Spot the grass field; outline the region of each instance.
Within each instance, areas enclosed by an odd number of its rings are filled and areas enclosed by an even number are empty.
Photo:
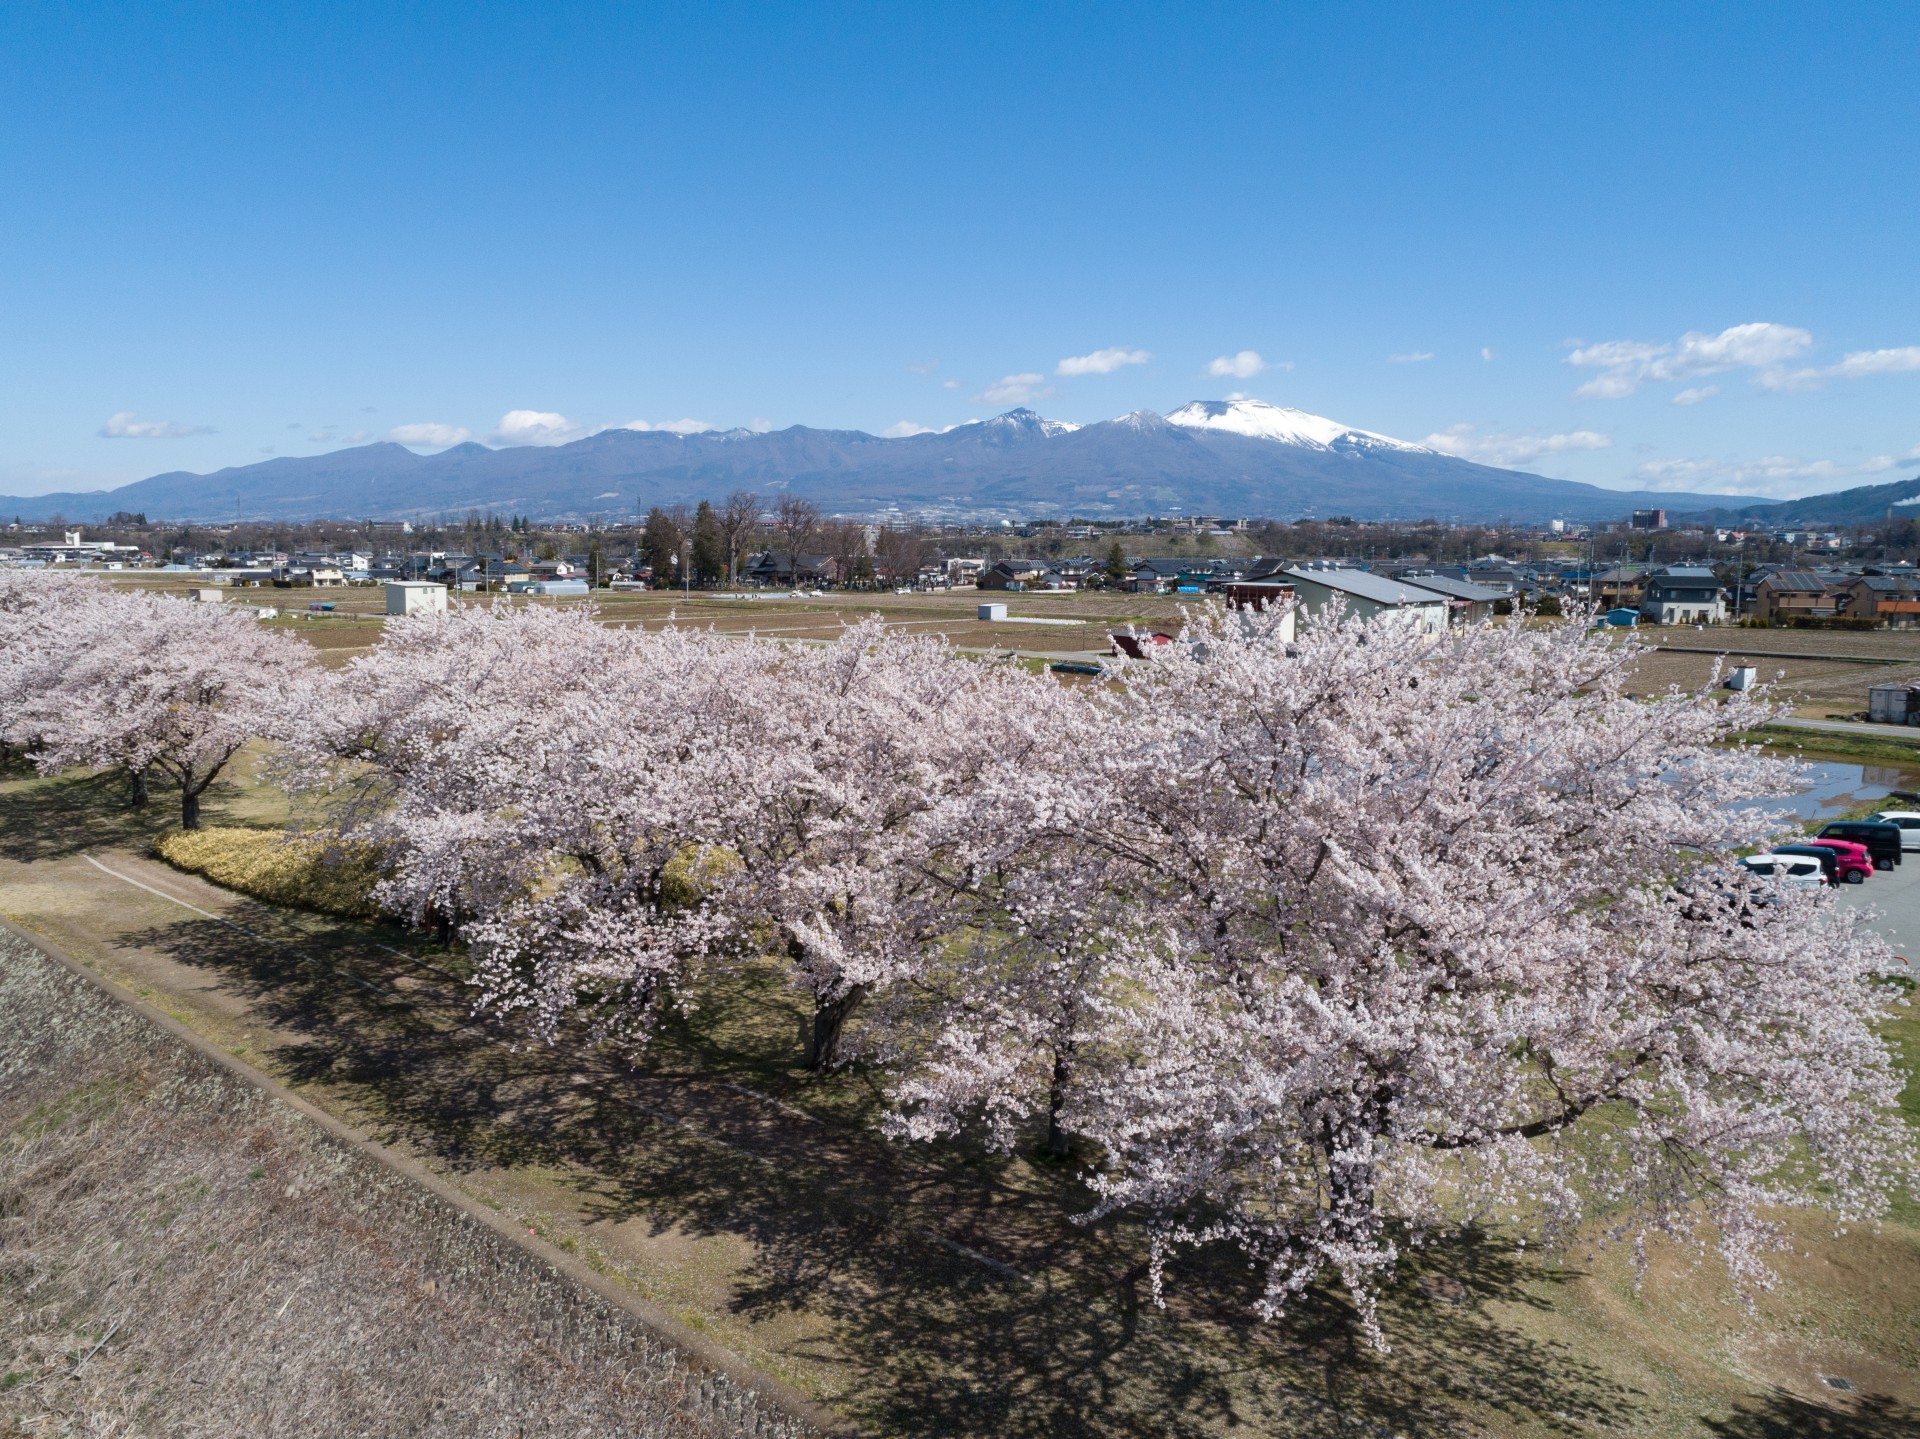
[[[1713,1266],[1656,1248],[1648,1284],[1637,1292],[1624,1254],[1526,1255],[1488,1235],[1431,1249],[1406,1262],[1384,1306],[1391,1355],[1369,1353],[1337,1293],[1319,1289],[1282,1321],[1260,1326],[1246,1314],[1249,1276],[1225,1255],[1198,1255],[1176,1265],[1164,1311],[1146,1294],[1142,1235],[1129,1223],[1075,1224],[1087,1198],[1070,1169],[956,1146],[900,1148],[875,1136],[876,1079],[859,1070],[816,1081],[799,1068],[802,1009],[774,977],[705,998],[698,1024],[671,1024],[638,1067],[577,1047],[519,1047],[466,1019],[455,957],[393,930],[248,902],[139,857],[158,818],[130,815],[102,781],[14,775],[0,782],[0,906],[345,1119],[420,1158],[481,1201],[533,1228],[772,1374],[885,1435],[1063,1436],[1627,1433],[1648,1436],[1906,1435],[1920,1424],[1920,1241],[1911,1207],[1879,1231],[1835,1237],[1797,1221],[1780,1288],[1744,1313]],[[278,800],[241,771],[209,809],[210,824],[274,824]],[[1920,1028],[1907,1019],[1900,1036],[1920,1057]]]

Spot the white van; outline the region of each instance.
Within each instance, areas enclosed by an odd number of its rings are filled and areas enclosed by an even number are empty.
[[[1901,830],[1901,846],[1903,851],[1920,850],[1920,812],[1898,811],[1882,811],[1868,817],[1870,821],[1897,824]]]

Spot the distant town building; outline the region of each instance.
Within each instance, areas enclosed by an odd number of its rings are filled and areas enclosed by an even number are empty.
[[[1665,509],[1642,509],[1631,512],[1630,528],[1637,530],[1662,530],[1668,527],[1667,515]]]

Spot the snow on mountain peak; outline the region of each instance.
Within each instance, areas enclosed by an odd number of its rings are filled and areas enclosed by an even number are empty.
[[[1254,399],[1241,399],[1191,402],[1165,416],[1168,423],[1196,429],[1228,433],[1321,449],[1331,448],[1337,443],[1369,448],[1390,448],[1420,453],[1424,447],[1372,432],[1359,430],[1324,417]]]
[[[1048,438],[1075,432],[1081,428],[1078,423],[1049,419],[1028,408],[1020,407],[983,421],[969,422],[1004,428],[1036,431]]]

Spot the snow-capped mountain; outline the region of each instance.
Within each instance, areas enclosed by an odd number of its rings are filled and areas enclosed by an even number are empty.
[[[630,519],[652,507],[722,497],[738,489],[805,496],[830,513],[1110,518],[1187,513],[1284,518],[1342,515],[1363,519],[1619,519],[1635,508],[1706,509],[1716,497],[1617,491],[1482,465],[1308,413],[1250,399],[1190,402],[1164,417],[1147,409],[1087,426],[1046,418],[1025,407],[941,431],[895,437],[796,426],[767,433],[606,430],[563,445],[492,449],[470,442],[427,456],[388,442],[308,457],[283,457],[203,475],[176,471],[110,491],[0,499],[0,515],[89,521],[122,509],[170,519],[431,518],[494,508],[546,519]]]
[[[1343,445],[1351,447],[1380,447],[1417,453],[1436,453],[1424,447],[1370,431],[1357,429],[1324,417],[1254,399],[1242,398],[1218,401],[1192,401],[1167,415],[1164,419],[1173,425],[1325,449]]]
[[[1018,437],[1039,436],[1047,438],[1073,433],[1083,428],[1081,424],[1043,417],[1031,409],[1022,407],[985,420],[969,422],[940,433],[950,433],[954,430],[964,430],[975,426],[984,427],[989,431]]]

